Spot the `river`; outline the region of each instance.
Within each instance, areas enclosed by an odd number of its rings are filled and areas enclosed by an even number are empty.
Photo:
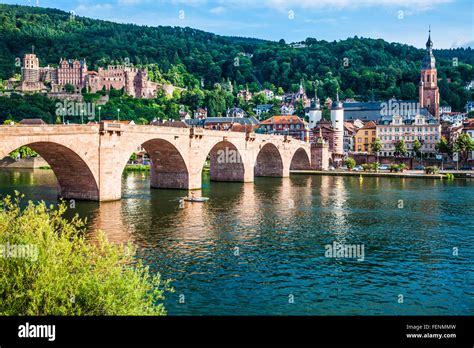
[[[205,178],[201,195],[211,198],[207,203],[188,203],[182,208],[179,201],[184,191],[150,189],[148,173],[123,173],[123,200],[110,203],[78,202],[71,212],[87,218],[90,230],[101,228],[112,242],[132,241],[138,248],[138,256],[152,269],[171,279],[175,292],[167,295],[165,305],[170,315],[466,315],[474,313],[474,221],[473,216],[474,180],[447,181],[435,179],[368,178],[295,175],[288,178],[256,178],[255,183],[217,183]],[[0,195],[18,190],[33,201],[44,200],[49,203],[56,203],[56,178],[51,170],[1,170],[0,175]],[[357,257],[328,257],[328,250],[343,245],[357,247]]]

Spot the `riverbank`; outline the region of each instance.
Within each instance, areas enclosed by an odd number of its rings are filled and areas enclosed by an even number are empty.
[[[292,170],[290,174],[313,175],[343,176],[372,177],[385,177],[406,178],[441,179],[446,178],[447,173],[437,174],[426,174],[421,171],[409,171],[392,173],[390,172],[374,172],[338,171],[339,170],[331,171],[305,170]],[[449,172],[453,174],[455,178],[474,178],[474,174],[467,172],[463,172],[455,173]]]

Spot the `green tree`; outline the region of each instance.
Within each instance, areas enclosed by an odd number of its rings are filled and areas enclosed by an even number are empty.
[[[464,133],[462,133],[457,139],[453,147],[454,152],[457,152],[461,154],[461,159],[463,162],[467,160],[469,155],[469,152],[474,151],[474,141],[468,134]]]
[[[38,155],[37,153],[30,148],[26,146],[23,146],[11,152],[9,155],[12,159],[32,157],[37,157]]]
[[[439,153],[444,153],[449,155],[450,156],[452,155],[453,147],[443,135],[440,139],[440,141],[435,145],[436,149]]]
[[[403,139],[398,141],[395,144],[395,153],[399,156],[406,156],[408,153],[405,141]]]
[[[345,161],[345,165],[347,166],[348,170],[352,170],[356,165],[356,161],[351,157],[348,157]]]
[[[417,156],[419,157],[421,155],[422,143],[417,139],[416,138],[413,144],[413,150],[416,155]]]
[[[4,199],[0,213],[0,245],[28,246],[28,258],[0,258],[0,316],[52,316],[75,315],[87,316],[92,315],[165,315],[166,312],[162,302],[166,291],[170,289],[168,281],[161,280],[160,275],[152,275],[146,267],[134,257],[135,253],[132,245],[125,246],[112,244],[107,241],[104,234],[99,231],[91,235],[86,234],[84,222],[76,216],[69,220],[63,217],[67,209],[64,201],[58,206],[47,207],[44,201],[36,205],[30,201],[24,210],[20,208],[20,197],[18,193],[13,200],[8,196]]]
[[[67,93],[71,94],[75,92],[75,88],[71,83],[70,85],[69,83],[65,85],[65,89],[66,93]]]

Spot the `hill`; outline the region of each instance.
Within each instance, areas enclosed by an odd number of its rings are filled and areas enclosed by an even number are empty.
[[[331,42],[309,38],[304,43],[304,48],[292,48],[283,41],[275,42],[249,38],[226,37],[190,28],[172,27],[152,27],[117,23],[81,17],[71,18],[69,13],[54,9],[0,4],[0,79],[6,79],[20,71],[15,65],[15,59],[30,51],[33,44],[42,65],[57,64],[61,57],[74,58],[86,58],[91,69],[126,60],[136,65],[156,64],[164,74],[180,63],[199,80],[203,79],[205,88],[212,89],[215,83],[229,80],[237,88],[248,85],[251,90],[282,87],[286,91],[295,91],[302,80],[309,94],[313,94],[314,87],[312,81],[319,80],[318,93],[320,97],[334,97],[338,87],[342,91],[340,96],[365,100],[390,98],[417,99],[417,85],[424,50],[398,43],[389,43],[381,39],[355,38]],[[435,50],[442,103],[449,104],[456,110],[461,110],[472,94],[463,88],[465,82],[474,79],[474,54],[469,47],[449,50]],[[457,65],[453,64],[453,58],[457,58]]]

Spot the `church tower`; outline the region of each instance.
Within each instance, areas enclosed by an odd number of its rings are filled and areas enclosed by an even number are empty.
[[[437,72],[435,58],[433,54],[433,43],[431,40],[429,30],[429,36],[426,45],[426,51],[423,59],[421,73],[421,79],[419,85],[419,97],[420,107],[426,107],[431,114],[437,118],[439,118],[439,105],[440,101],[439,90],[437,83]]]

